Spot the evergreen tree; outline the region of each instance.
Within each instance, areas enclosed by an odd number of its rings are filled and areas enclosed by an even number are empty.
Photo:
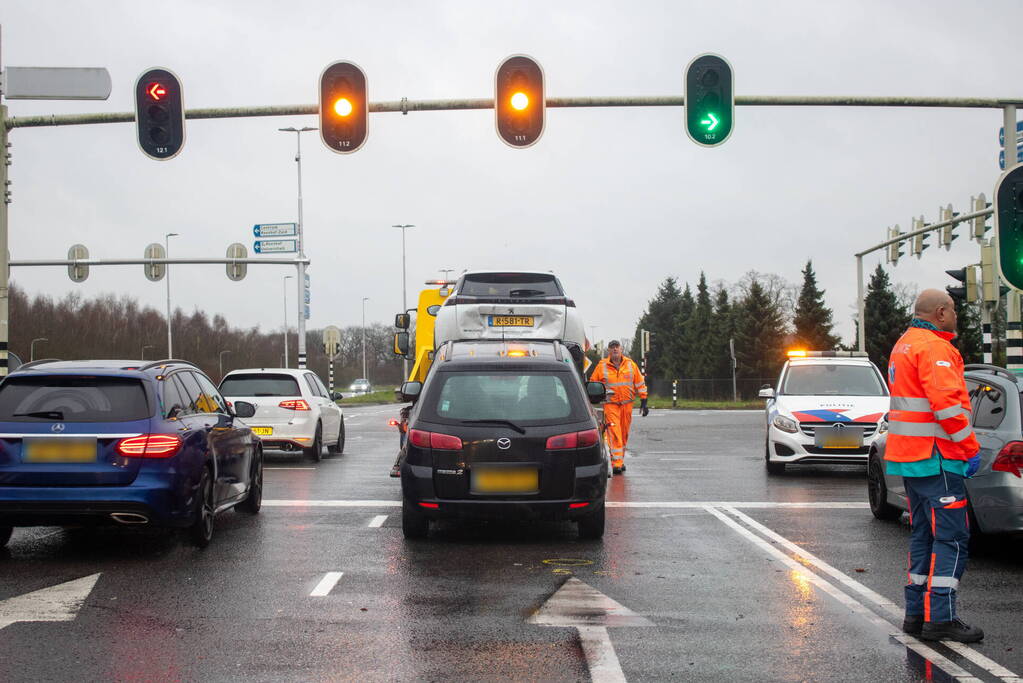
[[[784,321],[780,307],[771,297],[758,280],[754,279],[749,285],[747,292],[740,305],[740,313],[736,318],[735,344],[738,363],[738,373],[743,377],[760,379],[775,376],[784,359]]]
[[[676,345],[674,341],[674,330],[681,304],[682,294],[675,278],[668,276],[659,286],[655,297],[649,302],[647,310],[641,318],[632,347],[639,350],[639,329],[650,330],[649,373],[652,377],[669,379],[673,377],[674,368],[672,364]]]
[[[734,323],[733,308],[727,291],[723,286],[718,288],[715,297],[713,316],[711,322],[711,330],[707,342],[710,349],[708,356],[710,366],[709,376],[713,378],[730,378],[732,373],[729,339],[734,337]]]
[[[975,304],[968,304],[963,299],[953,296],[957,313],[957,335],[953,342],[960,352],[965,363],[983,363],[983,343],[981,317],[979,307]]]
[[[881,369],[882,373],[886,373],[890,353],[897,340],[905,331],[911,318],[908,308],[899,304],[889,278],[883,267],[879,264],[870,279],[864,305],[866,334],[865,339],[866,350],[871,360]]]
[[[690,378],[703,379],[710,378],[713,368],[713,358],[714,350],[711,341],[711,329],[713,310],[705,275],[701,270],[693,313],[684,331],[684,346],[687,350],[688,355],[685,361],[686,376]]]
[[[676,315],[671,350],[671,359],[667,369],[671,372],[662,376],[666,379],[681,379],[687,376],[687,363],[691,355],[690,338],[687,332],[690,326],[695,311],[695,301],[690,287],[687,282],[680,298],[678,311]]]
[[[803,283],[798,297],[794,319],[796,344],[803,348],[819,350],[829,350],[837,348],[840,340],[832,332],[833,325],[832,312],[824,303],[824,291],[818,288],[815,272],[812,266],[812,261],[808,260],[803,271]]]

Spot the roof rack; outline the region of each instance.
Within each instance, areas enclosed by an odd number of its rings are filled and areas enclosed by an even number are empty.
[[[31,361],[27,363],[24,363],[18,367],[15,371],[19,371],[23,369],[28,369],[43,364],[54,362],[58,362],[62,359],[52,358],[45,358],[47,359],[42,359]]]
[[[143,371],[162,366],[172,364],[185,364],[199,369],[199,366],[192,362],[180,359],[166,359],[162,360],[154,361],[136,368],[140,371]]]
[[[979,364],[969,364],[965,365],[964,370],[969,371],[983,371],[1002,376],[1012,380],[1018,384],[1019,376],[1001,367],[989,364],[977,363]]]

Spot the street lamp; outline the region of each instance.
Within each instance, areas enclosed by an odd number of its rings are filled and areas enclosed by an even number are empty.
[[[219,353],[219,370],[220,378],[222,381],[224,376],[223,367],[223,357],[225,353],[230,353],[232,350],[221,350]]]
[[[36,338],[31,341],[30,346],[30,362],[34,360],[34,347],[36,343],[40,341],[45,342],[49,340],[46,338]]]
[[[167,294],[167,345],[168,349],[167,354],[168,359],[173,358],[172,345],[172,333],[171,322],[172,318],[171,303],[171,295],[169,271],[169,262],[165,267],[165,271]],[[169,241],[170,237],[179,236],[179,234],[174,232],[165,234],[165,250],[167,258],[169,259]]]
[[[152,349],[150,348],[155,348],[155,346],[150,344],[146,344],[148,345],[143,345],[141,351],[141,359],[145,361],[145,351],[147,348]]]
[[[454,271],[456,269],[445,268],[441,268],[443,269],[437,269],[444,274],[444,280],[447,281],[449,280],[449,273]]]
[[[284,300],[284,368],[288,367],[288,332],[287,309],[287,279],[293,279],[294,276],[287,275],[283,277]]]
[[[300,128],[290,127],[277,129],[282,132],[292,132],[296,134],[297,149],[295,159],[297,165],[298,191],[297,199],[298,211],[297,231],[298,243],[298,256],[300,260],[297,266],[297,284],[298,342],[297,356],[298,356],[298,369],[306,369],[306,344],[304,302],[305,280],[303,212],[301,161],[301,133],[319,130],[315,127],[304,126]]]
[[[402,242],[402,313],[407,312],[406,283],[406,262],[405,239],[405,230],[416,226],[412,224],[398,224],[391,227],[401,229]],[[404,357],[402,361],[403,367],[403,378],[408,376],[408,360]]]
[[[363,378],[368,379],[366,356],[366,336],[365,313],[365,304],[369,299],[369,297],[363,297],[362,302],[362,354]]]

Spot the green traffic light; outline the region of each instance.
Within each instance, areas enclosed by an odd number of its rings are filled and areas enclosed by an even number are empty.
[[[707,131],[713,131],[719,124],[719,119],[712,113],[708,113],[706,118],[702,119],[700,122],[701,125],[705,126]]]
[[[711,147],[720,145],[730,137],[734,126],[734,104],[733,73],[731,67],[723,57],[712,54],[702,54],[687,65],[683,79],[684,91],[684,121],[686,132],[691,140],[702,146]]]

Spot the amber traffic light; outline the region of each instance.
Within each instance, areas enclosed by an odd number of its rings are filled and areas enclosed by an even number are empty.
[[[543,133],[545,122],[545,98],[544,75],[541,66],[529,56],[513,55],[502,62],[497,69],[495,80],[495,121],[498,134],[505,143],[516,148],[524,148],[535,144]]]
[[[368,132],[368,101],[367,80],[363,70],[353,63],[345,61],[338,61],[328,66],[321,74],[319,88],[319,125],[322,142],[334,152],[345,154],[357,151],[365,143]]]

